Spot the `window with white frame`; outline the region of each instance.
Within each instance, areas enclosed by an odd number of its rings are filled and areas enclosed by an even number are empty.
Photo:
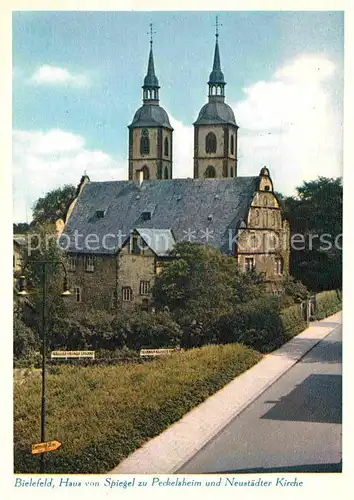
[[[255,268],[255,259],[252,257],[246,257],[245,260],[245,271],[248,272]]]
[[[85,271],[91,272],[94,272],[95,264],[95,260],[93,255],[86,255],[85,258],[85,267],[84,265]]]
[[[143,280],[141,281],[140,282],[140,295],[144,296],[149,295],[150,291],[150,282],[148,281]]]
[[[82,300],[82,292],[81,287],[77,286],[74,286],[73,288],[73,292],[74,298],[77,303],[80,303]]]
[[[280,275],[284,274],[283,273],[283,259],[279,257],[275,258],[275,274]]]
[[[125,302],[132,301],[132,291],[131,287],[122,287],[122,300]]]
[[[73,271],[72,272],[76,271],[77,261],[77,256],[75,255],[70,255],[68,258],[68,267],[69,271]]]

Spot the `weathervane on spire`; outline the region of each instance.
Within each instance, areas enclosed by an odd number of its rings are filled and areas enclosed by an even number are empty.
[[[216,22],[215,25],[214,25],[216,29],[216,32],[215,35],[217,39],[219,35],[219,27],[224,26],[221,24],[219,24],[219,17],[217,14],[216,18]]]
[[[149,26],[150,27],[149,32],[146,33],[150,35],[150,44],[152,47],[153,41],[153,35],[156,34],[156,31],[153,31],[153,23],[150,23]]]

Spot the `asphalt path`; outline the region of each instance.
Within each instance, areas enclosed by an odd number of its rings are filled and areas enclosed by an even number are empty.
[[[178,471],[180,473],[234,473],[299,472],[341,472],[342,388],[342,328],[338,327],[311,350],[296,364],[272,385]]]

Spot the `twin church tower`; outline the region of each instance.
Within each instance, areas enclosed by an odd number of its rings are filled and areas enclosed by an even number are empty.
[[[213,67],[208,80],[209,93],[208,98],[208,103],[203,106],[197,119],[194,123],[194,178],[224,178],[237,177],[237,133],[238,129],[232,109],[225,102],[225,89],[226,83],[221,69],[218,39],[218,22],[217,24]],[[151,37],[147,74],[144,79],[143,90],[143,104],[137,111],[129,127],[129,180],[137,180],[142,176],[144,180],[171,179],[173,175],[173,132],[167,112],[159,105],[159,82],[155,72]]]

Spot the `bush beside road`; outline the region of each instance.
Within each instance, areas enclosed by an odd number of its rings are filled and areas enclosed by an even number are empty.
[[[234,344],[232,345],[208,346],[174,354],[143,364],[80,367],[74,366],[55,366],[55,373],[48,374],[47,387],[47,437],[62,442],[62,448],[47,454],[47,470],[53,473],[105,473],[150,438],[157,435],[234,378],[261,360],[261,354],[245,346]],[[35,473],[39,471],[39,458],[31,454],[31,445],[39,442],[40,416],[40,377],[29,377],[25,384],[15,384],[14,397],[15,473]]]

